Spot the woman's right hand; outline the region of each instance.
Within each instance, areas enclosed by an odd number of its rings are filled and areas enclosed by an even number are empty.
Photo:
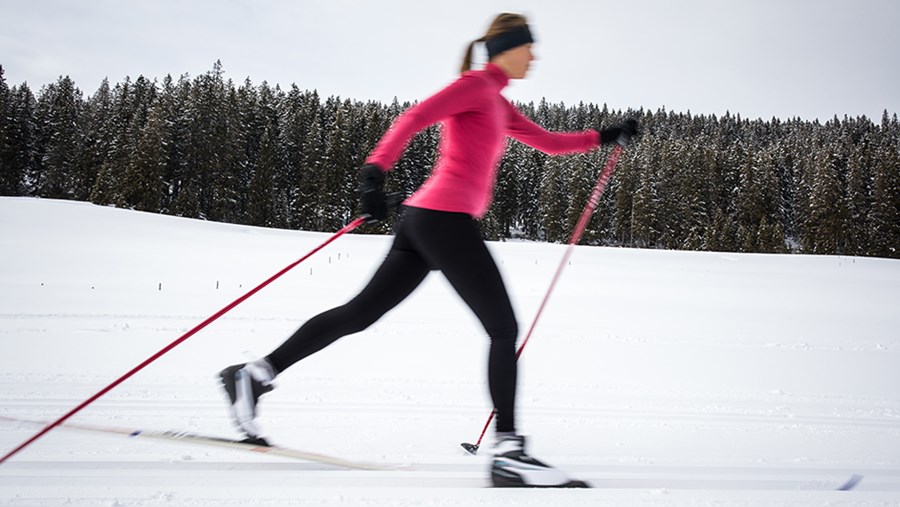
[[[384,219],[387,215],[388,206],[387,201],[387,197],[384,192],[385,175],[381,168],[373,164],[367,164],[362,167],[360,178],[361,182],[360,188],[362,207],[362,214],[367,217],[367,223],[376,223]]]

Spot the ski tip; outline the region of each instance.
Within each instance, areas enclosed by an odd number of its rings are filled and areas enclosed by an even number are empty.
[[[463,448],[470,454],[473,455],[477,455],[478,450],[480,445],[467,443],[462,443],[461,446]]]
[[[863,478],[863,476],[859,474],[854,474],[840,487],[836,489],[839,491],[848,491],[852,490],[860,483]]]

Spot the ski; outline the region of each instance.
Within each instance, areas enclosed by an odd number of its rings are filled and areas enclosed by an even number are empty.
[[[852,474],[842,480],[835,475],[823,476],[819,479],[805,478],[778,477],[777,475],[734,477],[702,476],[692,477],[680,476],[631,477],[621,474],[617,477],[587,477],[589,482],[593,488],[608,490],[627,489],[662,489],[675,491],[691,490],[725,491],[730,490],[761,491],[824,491],[847,492],[854,491],[864,478],[862,474]]]
[[[412,472],[430,472],[433,468],[425,464],[412,467],[402,464],[372,463],[350,460],[322,454],[280,446],[262,445],[257,443],[180,431],[160,431],[71,423],[67,422],[59,427],[71,430],[121,435],[133,438],[141,438],[179,442],[203,446],[226,448],[276,456],[303,461],[319,463],[346,469],[370,471],[389,471],[404,470]],[[690,479],[682,478],[614,477],[606,471],[602,472],[596,471],[589,480],[596,489],[629,489],[651,487],[663,487],[675,490],[686,489],[770,489],[761,486],[769,481],[756,477],[745,479],[741,485],[727,485],[729,481],[702,476]],[[865,476],[853,473],[850,477],[838,483],[834,482],[828,487],[824,479],[819,487],[812,487],[804,480],[802,486],[798,480],[796,489],[828,489],[838,491],[853,491],[862,481]],[[0,415],[0,421],[43,426],[49,422]],[[446,465],[433,470],[448,471]],[[795,489],[791,486],[784,489]]]
[[[320,463],[348,469],[375,471],[383,471],[401,469],[403,465],[369,463],[345,459],[318,453],[274,445],[266,445],[256,442],[239,440],[179,431],[159,431],[101,426],[71,423],[65,423],[59,426],[68,429],[101,433],[124,435],[133,438],[141,438],[171,441],[233,449],[305,461]],[[0,415],[0,420],[44,426],[50,422],[4,416]]]

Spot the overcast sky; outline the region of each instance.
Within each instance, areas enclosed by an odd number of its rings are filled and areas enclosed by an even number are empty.
[[[900,114],[900,0],[379,0],[0,0],[0,60],[9,87],[27,82],[35,93],[61,75],[70,75],[87,97],[95,92],[104,76],[114,85],[128,76],[155,78],[202,75],[221,59],[226,77],[240,83],[248,76],[252,82],[319,90],[320,95],[387,102],[396,97],[402,101],[423,99],[455,78],[466,43],[481,36],[496,13],[507,11],[527,14],[538,42],[535,47],[538,58],[528,79],[515,82],[503,93],[512,100],[607,104],[614,109],[641,108],[720,115],[728,111],[748,118],[797,117],[808,120],[865,115],[879,122],[884,109]]]

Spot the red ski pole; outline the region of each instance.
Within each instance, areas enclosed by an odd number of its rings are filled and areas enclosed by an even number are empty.
[[[601,173],[590,197],[577,223],[561,261],[558,266],[553,278],[523,341],[519,347],[516,354],[517,361],[521,355],[533,332],[539,319],[564,268],[573,251],[573,247],[577,244],[589,220],[599,203],[600,199],[613,172],[623,149],[622,144],[617,144],[610,155],[604,168]],[[475,455],[495,415],[495,411],[491,411],[476,443],[462,443],[461,446],[468,452]]]
[[[368,221],[368,216],[362,216],[349,223],[318,246],[298,260],[292,263],[220,310],[174,341],[163,348],[141,363],[55,421],[51,423],[36,434],[8,453],[0,459],[0,465],[18,453],[104,395],[135,374],[140,371],[207,326],[224,315],[237,306],[341,236]]]

